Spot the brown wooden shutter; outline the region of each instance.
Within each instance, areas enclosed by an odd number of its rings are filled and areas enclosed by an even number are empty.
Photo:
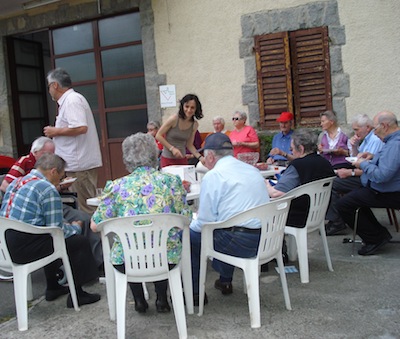
[[[281,32],[255,37],[256,61],[257,73],[258,91],[260,114],[260,127],[263,129],[277,129],[277,124],[276,119],[282,111],[286,111],[293,112],[292,83],[290,65],[290,57],[288,32]]]
[[[297,126],[319,126],[320,122],[319,114],[324,111],[328,110],[332,110],[332,100],[330,70],[328,27],[319,27],[311,29],[290,32],[290,43],[292,63],[293,89],[294,94],[295,118]]]

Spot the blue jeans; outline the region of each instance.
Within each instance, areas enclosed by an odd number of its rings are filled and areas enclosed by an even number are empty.
[[[236,232],[221,229],[214,231],[214,247],[216,251],[237,257],[248,258],[255,257],[257,254],[260,236],[260,234],[254,233]],[[191,255],[193,290],[193,294],[199,294],[199,278],[200,262],[201,240],[201,233],[190,230]],[[218,260],[214,259],[212,265],[213,268],[218,272],[225,282],[232,281],[234,266],[225,263]]]

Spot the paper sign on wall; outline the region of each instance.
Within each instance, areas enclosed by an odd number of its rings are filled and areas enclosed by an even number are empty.
[[[161,108],[171,107],[175,107],[177,106],[176,97],[176,90],[175,85],[162,85],[164,86],[159,86],[160,96],[160,102]]]

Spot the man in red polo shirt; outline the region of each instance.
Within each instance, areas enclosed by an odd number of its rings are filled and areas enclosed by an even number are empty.
[[[55,153],[55,146],[53,140],[47,137],[42,136],[34,140],[32,144],[30,154],[21,157],[11,168],[1,184],[0,189],[4,193],[11,182],[15,179],[26,175],[33,169],[38,159],[45,153]],[[63,204],[63,216],[66,222],[71,223],[74,221],[78,221],[82,222],[82,234],[87,237],[88,237],[95,260],[101,270],[103,259],[100,236],[90,230],[90,215],[83,211],[78,210],[68,205]],[[62,189],[66,189],[72,184],[62,185]],[[56,189],[61,190],[61,185]]]
[[[38,137],[32,144],[31,149],[29,154],[21,157],[11,168],[5,177],[1,184],[0,189],[3,192],[5,192],[9,184],[15,179],[19,177],[24,176],[30,172],[33,169],[36,162],[44,153],[55,153],[55,146],[53,142],[50,138],[44,137]]]

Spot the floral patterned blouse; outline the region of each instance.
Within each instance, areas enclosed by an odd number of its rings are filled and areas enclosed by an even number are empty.
[[[186,201],[186,192],[179,177],[175,175],[161,172],[149,167],[138,167],[131,174],[113,181],[108,181],[104,189],[99,206],[93,215],[92,219],[97,224],[107,219],[117,217],[125,217],[144,214],[163,213],[175,213],[187,216],[191,219],[192,213]],[[179,264],[182,244],[179,229],[172,228],[169,232],[169,239],[167,244],[168,252],[168,260],[170,264]],[[120,265],[124,263],[123,249],[118,237],[115,237],[110,260],[113,265]]]

